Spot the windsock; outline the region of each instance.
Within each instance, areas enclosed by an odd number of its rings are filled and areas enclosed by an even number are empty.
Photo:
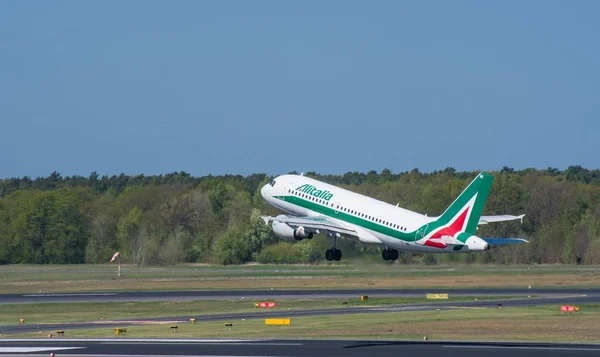
[[[111,262],[112,262],[116,259],[120,257],[120,253],[118,252],[116,252],[112,257],[110,261]]]

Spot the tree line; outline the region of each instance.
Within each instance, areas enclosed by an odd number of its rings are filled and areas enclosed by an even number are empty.
[[[97,175],[64,177],[55,172],[48,176],[34,179],[27,177],[0,180],[0,264],[31,263],[106,263],[115,251],[120,251],[125,262],[142,265],[174,264],[180,262],[196,262],[238,264],[254,261],[265,263],[315,263],[324,261],[324,253],[329,244],[324,237],[297,243],[283,242],[275,236],[259,216],[280,214],[260,197],[260,188],[272,178],[265,174],[195,177],[185,172],[149,176],[139,175]],[[507,222],[481,226],[478,235],[493,237],[522,237],[529,240],[529,244],[498,248],[486,253],[441,255],[408,253],[401,254],[400,263],[472,262],[505,264],[560,263],[600,264],[600,170],[589,170],[576,165],[563,170],[553,168],[516,170],[506,167],[491,173],[495,178],[484,214],[527,214],[523,223]],[[387,169],[377,172],[348,172],[342,175],[326,175],[310,172],[305,175],[431,216],[441,214],[478,172],[459,172],[451,168],[424,174],[416,169],[408,172],[394,173]],[[379,247],[364,245],[354,239],[342,239],[340,243],[346,257],[379,260]]]

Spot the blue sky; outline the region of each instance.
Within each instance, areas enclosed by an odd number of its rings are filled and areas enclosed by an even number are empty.
[[[600,168],[600,2],[596,1],[189,1],[72,1],[0,1],[0,177],[45,176],[56,170],[64,175],[115,174],[157,174],[183,170],[196,175],[217,174],[284,173],[292,170],[331,173],[389,168],[395,172],[417,169],[429,171],[452,166],[460,170],[493,170],[508,167],[564,168],[577,164],[590,168]]]

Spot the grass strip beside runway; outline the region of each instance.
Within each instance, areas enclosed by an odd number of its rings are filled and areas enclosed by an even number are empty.
[[[567,265],[553,266],[490,266],[486,265],[422,266],[378,264],[374,265],[276,266],[253,265],[234,267],[182,265],[171,267],[144,267],[124,266],[120,277],[116,277],[116,267],[112,265],[20,265],[0,266],[0,285],[4,294],[15,293],[115,291],[156,290],[210,290],[261,289],[344,289],[367,288],[504,288],[548,287],[553,288],[586,287],[597,285],[600,274],[600,267]]]
[[[359,297],[353,298],[306,299],[286,300],[278,301],[276,307],[272,309],[259,309],[253,305],[260,301],[251,299],[229,300],[183,301],[179,302],[169,301],[97,303],[57,303],[1,305],[2,312],[0,316],[0,325],[7,325],[18,324],[21,318],[25,319],[26,324],[56,323],[140,319],[145,319],[159,317],[182,317],[209,314],[272,311],[305,310],[324,308],[364,307],[375,306],[383,306],[401,304],[427,303],[445,301],[458,301],[488,300],[514,298],[523,298],[518,296],[505,297],[495,296],[480,296],[474,297],[460,296],[450,298],[446,300],[428,300],[423,297],[383,298],[370,297],[368,301],[361,301]]]
[[[178,324],[177,332],[172,331],[169,324],[133,326],[127,326],[127,338],[282,338],[329,338],[376,339],[398,339],[421,340],[425,335],[430,340],[511,341],[582,342],[600,342],[600,305],[583,305],[578,313],[561,313],[558,306],[519,307],[498,309],[484,308],[464,308],[451,310],[326,316],[292,318],[291,326],[279,326],[265,325],[263,319],[237,320]],[[65,338],[120,338],[115,336],[112,328],[106,327],[97,329],[66,331]],[[36,337],[45,336],[48,332],[13,335],[9,337]],[[227,330],[225,323],[233,323],[231,330]]]

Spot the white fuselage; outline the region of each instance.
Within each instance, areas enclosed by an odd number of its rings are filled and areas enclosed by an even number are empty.
[[[327,217],[356,231],[360,241],[367,243],[381,244],[388,247],[407,251],[430,252],[440,252],[441,249],[419,244],[419,229],[436,219],[356,193],[308,177],[296,175],[283,175],[274,179],[274,185],[265,185],[261,191],[262,197],[272,205],[294,216],[300,217],[305,216],[310,217],[323,216],[325,211]],[[352,223],[360,220],[361,222],[368,221],[393,230],[395,234],[402,234],[403,238],[399,239],[368,228],[369,225],[359,225]],[[311,204],[296,205],[293,199],[285,199],[294,196],[306,200],[310,200]],[[448,252],[453,252],[450,248],[441,250]],[[317,210],[311,208],[318,204]]]

